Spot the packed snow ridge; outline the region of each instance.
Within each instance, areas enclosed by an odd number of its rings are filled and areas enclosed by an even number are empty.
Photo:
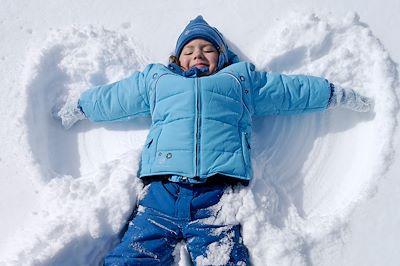
[[[254,178],[248,188],[228,191],[220,202],[223,207],[216,218],[242,223],[244,241],[249,249],[254,265],[309,265],[313,260],[313,248],[333,246],[345,227],[346,219],[353,208],[372,191],[389,166],[392,153],[392,141],[398,104],[394,90],[398,84],[396,67],[383,47],[367,26],[360,23],[357,16],[351,15],[342,20],[320,18],[313,14],[293,14],[270,27],[249,58],[260,69],[277,72],[322,76],[344,87],[350,87],[375,100],[374,113],[365,114],[342,110],[291,116],[276,116],[254,119],[252,146]],[[66,132],[51,116],[52,107],[71,97],[78,97],[81,92],[89,87],[118,80],[150,63],[131,39],[119,32],[89,26],[85,28],[53,31],[44,46],[31,51],[26,66],[24,93],[20,94],[18,106],[26,108],[20,119],[21,144],[29,155],[24,163],[31,167],[34,179],[43,188],[39,191],[41,203],[27,218],[32,223],[31,230],[20,235],[19,249],[3,262],[7,265],[97,265],[116,242],[142,191],[142,184],[136,176],[140,151],[147,133],[150,119],[144,118],[115,123],[93,124],[86,121]],[[178,265],[188,265],[184,247],[180,246],[176,249]],[[217,254],[210,254],[209,258],[222,258]]]

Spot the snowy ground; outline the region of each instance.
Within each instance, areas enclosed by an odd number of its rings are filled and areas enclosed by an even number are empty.
[[[211,2],[161,1],[144,4],[134,4],[129,1],[41,1],[3,0],[0,12],[0,77],[3,82],[0,115],[0,212],[1,216],[0,265],[97,265],[117,239],[117,235],[130,213],[141,190],[141,184],[135,177],[138,159],[149,125],[149,119],[135,119],[127,123],[93,125],[85,121],[67,132],[50,117],[51,108],[63,99],[76,96],[87,87],[120,79],[151,62],[164,63],[174,48],[175,40],[188,21],[199,14],[220,29],[241,58],[255,63],[259,69],[323,76],[336,83],[353,88],[375,99],[375,113],[360,114],[342,110],[299,116],[262,118],[254,120],[253,161],[255,177],[249,188],[227,194],[223,201],[225,218],[235,219],[243,225],[243,236],[255,265],[398,265],[400,257],[396,250],[400,220],[396,203],[399,199],[400,140],[397,127],[399,82],[397,65],[400,61],[399,38],[396,33],[399,22],[400,3],[394,1],[291,1],[215,1]],[[187,266],[187,256],[182,247],[176,263]]]

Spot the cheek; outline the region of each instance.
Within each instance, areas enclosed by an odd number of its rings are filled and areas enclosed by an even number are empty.
[[[212,65],[217,65],[218,63],[218,55],[213,54],[211,55],[207,58],[211,66]]]
[[[179,59],[180,65],[182,68],[186,70],[189,69],[189,65],[190,61],[188,58],[184,57],[180,57]]]

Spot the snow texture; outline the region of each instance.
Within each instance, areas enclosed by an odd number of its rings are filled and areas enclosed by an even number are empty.
[[[227,224],[241,223],[244,243],[249,249],[253,265],[313,265],[323,249],[331,250],[341,243],[348,219],[355,207],[372,193],[390,165],[393,157],[393,141],[398,103],[395,91],[399,86],[396,66],[383,46],[366,24],[362,23],[357,15],[351,14],[344,18],[318,16],[317,14],[293,12],[260,32],[261,36],[254,49],[247,56],[259,69],[290,74],[306,74],[324,77],[344,87],[349,87],[375,100],[374,113],[358,113],[347,110],[333,110],[303,115],[256,118],[253,125],[252,149],[254,178],[247,188],[237,187],[226,192],[216,208],[216,220],[223,219]],[[99,265],[106,254],[115,244],[142,191],[142,184],[136,176],[141,149],[151,120],[142,118],[126,122],[93,124],[84,120],[67,132],[50,115],[53,108],[66,100],[75,98],[88,87],[111,82],[123,78],[151,62],[136,40],[120,31],[88,25],[66,29],[53,30],[45,41],[27,53],[20,92],[14,92],[17,109],[13,114],[16,122],[9,125],[8,129],[18,141],[25,166],[29,171],[38,201],[26,217],[26,229],[13,235],[12,247],[4,247],[0,265]],[[213,252],[214,248],[210,247],[206,257],[195,258],[199,265],[223,265],[227,258]],[[182,242],[175,250],[176,265],[190,265],[187,252]],[[229,250],[231,242],[227,240],[217,244]],[[122,29],[134,27],[131,23],[124,23]]]

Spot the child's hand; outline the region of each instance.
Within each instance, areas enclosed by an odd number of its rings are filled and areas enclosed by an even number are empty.
[[[345,88],[331,84],[332,88],[332,94],[328,105],[328,109],[336,108],[337,107],[341,107],[353,110],[359,112],[368,112],[372,110],[374,103],[373,99],[363,96],[359,94],[355,91],[351,89]]]
[[[75,100],[71,101],[67,101],[61,108],[58,108],[58,106],[54,106],[52,112],[52,116],[56,119],[62,120],[61,121],[61,122],[64,128],[67,129],[71,128],[75,123],[86,118],[84,114],[78,104]]]

